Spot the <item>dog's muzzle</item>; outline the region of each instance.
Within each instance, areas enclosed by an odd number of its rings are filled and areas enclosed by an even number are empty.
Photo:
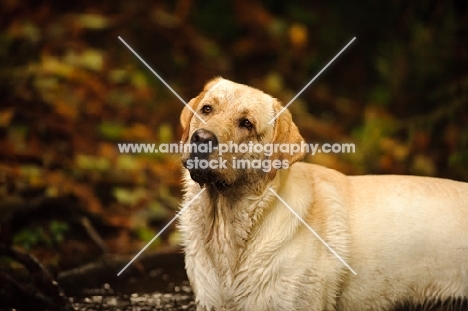
[[[220,183],[219,178],[215,172],[209,167],[201,166],[201,161],[208,161],[213,151],[218,145],[218,140],[215,134],[209,130],[201,129],[197,129],[192,135],[190,140],[191,148],[189,156],[183,162],[184,167],[188,169],[192,179],[200,184],[212,183],[216,185]]]

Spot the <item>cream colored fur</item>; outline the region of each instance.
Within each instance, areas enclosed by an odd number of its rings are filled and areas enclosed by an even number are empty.
[[[391,310],[398,303],[422,303],[439,299],[443,300],[455,297],[468,297],[468,184],[444,179],[408,176],[346,176],[334,170],[311,164],[297,162],[303,155],[279,155],[271,156],[295,163],[288,168],[267,173],[256,170],[237,170],[230,167],[213,173],[216,179],[227,183],[227,189],[219,189],[209,182],[200,185],[191,179],[188,171],[184,170],[184,207],[204,186],[205,190],[180,217],[179,228],[182,234],[187,273],[196,296],[197,310],[280,311],[292,310],[340,311]],[[206,126],[185,107],[181,119],[184,132],[183,139],[186,143],[195,131],[202,128],[214,132],[219,142],[296,143],[302,139],[287,110],[271,126],[267,123],[282,107],[274,98],[258,90],[218,78],[208,84],[200,95],[189,103],[205,120]],[[354,276],[270,191],[270,186],[358,273]],[[254,125],[254,132],[237,126],[242,118],[248,118]],[[227,154],[227,158],[259,158],[261,154]],[[209,103],[213,112],[203,116],[200,108]],[[210,157],[218,158],[216,152]],[[184,161],[191,155],[185,154]]]

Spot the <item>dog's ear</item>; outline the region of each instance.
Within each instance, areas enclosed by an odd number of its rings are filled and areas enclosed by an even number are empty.
[[[192,111],[195,107],[196,99],[198,98],[193,98],[183,109],[180,118],[180,120],[183,132],[182,134],[181,141],[185,143],[188,140],[190,131],[190,122],[194,114]],[[187,107],[191,106],[192,110]]]
[[[225,80],[221,77],[216,77],[214,78],[205,84],[203,91],[207,91],[212,87],[219,82],[222,82],[220,81]]]
[[[295,144],[301,146],[304,140],[299,131],[297,127],[294,123],[292,119],[290,112],[286,109],[277,117],[274,123],[274,133],[273,137],[272,144],[287,144],[291,145]],[[282,161],[287,159],[289,166],[296,162],[300,160],[305,156],[305,152],[300,147],[300,151],[293,153],[294,154],[277,152],[272,154],[269,159],[272,161],[278,159]],[[274,108],[275,114],[279,113],[283,107],[276,99],[274,102]],[[276,170],[272,169],[269,174],[269,178],[272,179],[276,176]]]

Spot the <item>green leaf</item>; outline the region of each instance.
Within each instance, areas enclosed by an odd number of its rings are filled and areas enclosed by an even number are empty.
[[[120,139],[123,135],[125,130],[124,126],[118,123],[112,122],[102,122],[99,126],[98,130],[101,135],[105,138],[107,139],[114,140]]]
[[[138,88],[143,88],[148,86],[148,83],[146,74],[140,71],[137,71],[133,73],[131,77],[131,81],[132,85]]]
[[[107,158],[103,157],[92,156],[88,155],[78,154],[75,158],[76,165],[79,169],[88,170],[106,171],[110,169],[111,165],[110,161]]]
[[[162,123],[159,127],[159,139],[160,143],[169,143],[173,141],[173,130],[171,125],[167,123]]]
[[[108,18],[101,15],[95,14],[77,14],[73,16],[74,18],[74,22],[75,22],[77,26],[84,28],[93,29],[101,29],[106,28],[110,26],[110,21]]]
[[[133,189],[129,189],[120,187],[117,187],[113,189],[113,194],[117,201],[122,204],[130,206],[133,206],[144,199],[148,196],[146,189],[142,188]]]

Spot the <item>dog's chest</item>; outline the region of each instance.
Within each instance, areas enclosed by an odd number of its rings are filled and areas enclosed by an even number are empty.
[[[292,307],[295,302],[291,301],[296,296],[307,295],[302,291],[308,288],[311,276],[300,266],[293,269],[289,266],[284,266],[281,262],[288,262],[291,252],[271,252],[256,240],[247,240],[240,248],[230,240],[233,228],[224,228],[220,226],[218,231],[213,233],[213,239],[205,245],[207,258],[211,265],[208,269],[213,270],[216,276],[216,281],[203,284],[204,291],[217,294],[217,300],[209,304],[230,310],[279,310],[279,305]],[[207,274],[206,271],[198,271],[203,274]],[[301,290],[297,287],[301,283]],[[296,293],[292,297],[290,293]]]
[[[284,265],[285,262],[293,262],[300,248],[296,245],[283,244],[284,234],[279,230],[270,230],[278,225],[271,222],[278,218],[283,209],[276,209],[271,207],[271,202],[267,200],[248,204],[248,206],[234,207],[224,204],[217,206],[200,205],[196,204],[182,216],[182,232],[185,236],[186,266],[190,280],[195,289],[196,296],[203,305],[215,307],[219,309],[223,307],[229,310],[259,310],[276,309],[278,300],[287,305],[293,304],[285,293],[298,292],[298,284],[304,285],[310,281],[302,268]],[[290,222],[281,220],[280,224]]]
[[[213,225],[209,228],[205,228],[205,232],[203,232],[204,240],[203,246],[211,262],[221,281],[221,286],[230,287],[238,269],[240,268],[240,259],[245,250],[248,245],[248,241],[250,230],[251,220],[248,219],[247,215],[236,214],[231,211],[228,213],[218,213],[213,219]]]
[[[199,266],[194,269],[211,270],[216,277],[215,281],[208,284],[203,284],[204,287],[210,287],[215,291],[219,291],[223,300],[227,300],[238,295],[237,289],[239,284],[251,279],[253,272],[259,273],[258,267],[252,262],[252,258],[256,258],[261,249],[254,244],[258,241],[251,236],[255,230],[260,211],[262,207],[255,204],[249,203],[249,208],[237,206],[226,208],[226,204],[222,209],[217,206],[213,206],[211,213],[206,213],[204,222],[199,224],[194,223],[190,224],[197,227],[197,236],[192,237],[203,243],[197,244],[203,248],[203,252],[197,252],[199,256],[205,257],[204,261],[210,264],[202,267]],[[266,263],[261,263],[262,269],[267,268]],[[207,271],[198,271],[202,274],[207,274]],[[256,278],[255,282],[260,281]],[[270,275],[266,273],[263,275]]]

